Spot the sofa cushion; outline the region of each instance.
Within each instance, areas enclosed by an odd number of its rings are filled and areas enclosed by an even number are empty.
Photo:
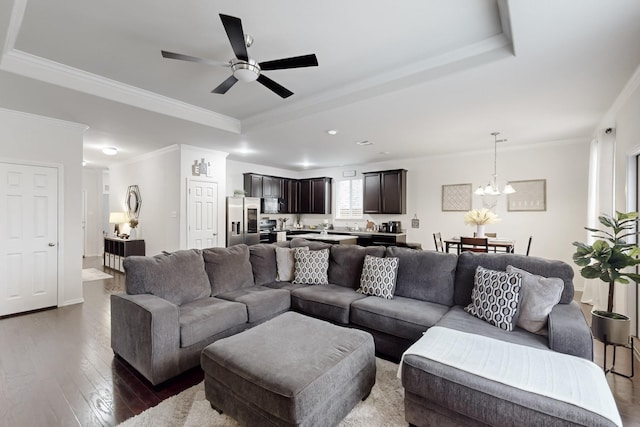
[[[411,340],[418,340],[428,328],[436,324],[449,309],[449,306],[409,298],[396,296],[393,300],[385,300],[375,297],[368,297],[352,302],[350,310],[350,323],[382,332],[390,335]]]
[[[360,285],[357,292],[367,295],[379,297],[386,299],[393,299],[394,295],[394,291],[396,284],[396,278],[398,267],[398,258],[394,257],[389,257],[383,258],[366,255],[361,276]]]
[[[293,283],[298,284],[303,284],[316,285],[329,283],[327,274],[329,263],[329,249],[324,249],[312,251],[302,247],[297,247],[294,252],[295,262],[295,270]]]
[[[253,275],[249,249],[248,245],[240,244],[225,248],[210,248],[203,250],[203,255],[205,263],[205,268],[211,284],[211,295],[215,296],[221,293],[244,288],[250,287],[255,285]]]
[[[463,307],[459,306],[453,306],[435,325],[466,332],[478,334],[504,341],[545,349],[549,349],[549,342],[547,337],[541,335],[533,334],[516,326],[512,331],[507,331],[496,327],[464,311]]]
[[[295,269],[295,252],[297,249],[302,250],[309,250],[309,247],[291,248],[283,248],[277,247],[275,251],[276,253],[276,260],[277,268],[276,281],[291,281],[294,279]]]
[[[564,285],[562,280],[558,278],[547,278],[527,272],[509,265],[506,271],[509,273],[516,273],[521,275],[522,279],[522,284],[516,324],[520,327],[532,333],[547,335],[547,329],[546,328],[549,314],[560,299]]]
[[[557,277],[563,280],[564,286],[560,303],[567,304],[573,300],[574,288],[572,280],[574,275],[573,268],[565,262],[554,260],[549,260],[535,257],[516,254],[507,254],[501,253],[497,254],[485,253],[463,252],[459,257],[455,274],[455,291],[454,300],[456,305],[468,305],[471,300],[471,294],[476,267],[480,265],[489,269],[505,271],[508,265],[545,277]],[[400,268],[402,270],[402,260]]]
[[[374,246],[364,247],[356,245],[331,245],[330,252],[330,258],[328,274],[329,283],[356,289],[360,286],[360,281],[365,255],[372,255],[378,257],[384,257],[385,251],[385,246]]]
[[[396,286],[395,295],[427,301],[450,306],[454,304],[454,280],[457,262],[457,255],[431,251],[414,250],[408,248],[394,247],[387,247],[386,256],[399,258],[399,265]]]
[[[476,271],[472,293],[472,302],[465,309],[468,313],[488,322],[495,326],[508,331],[512,331],[515,324],[515,315],[518,309],[519,295],[522,282],[522,276],[517,273],[509,273],[502,271],[497,271],[488,269],[478,266]]]
[[[248,319],[246,305],[228,301],[212,297],[206,297],[184,304],[179,307],[180,342],[180,347],[187,347],[233,327],[246,323]]]
[[[196,249],[191,249],[157,255],[152,257],[140,256],[132,256],[124,258],[125,278],[125,285],[127,294],[152,294],[178,305],[201,298],[211,295],[211,287],[204,267],[204,263],[201,251]]]
[[[246,305],[248,316],[248,322],[253,323],[258,322],[272,317],[275,315],[289,310],[291,297],[289,291],[282,289],[275,289],[262,286],[255,286],[250,288],[236,290],[220,294],[217,297],[221,299],[238,302]]]
[[[290,242],[289,247],[293,248],[300,247],[307,247],[313,251],[324,249],[330,249],[333,245],[325,242],[308,240],[303,238],[298,238],[294,237]]]
[[[275,281],[277,270],[276,256],[275,251],[277,246],[273,244],[258,244],[249,246],[250,260],[255,285],[263,285]]]
[[[350,317],[350,307],[352,302],[367,297],[358,293],[353,289],[331,284],[326,285],[320,285],[308,286],[291,291],[291,307],[295,310],[312,316],[329,320],[337,323],[348,324]]]

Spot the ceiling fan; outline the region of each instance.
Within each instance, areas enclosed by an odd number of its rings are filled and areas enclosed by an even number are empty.
[[[273,60],[259,63],[248,56],[247,48],[253,44],[253,38],[249,35],[244,35],[241,19],[220,13],[220,17],[236,57],[227,62],[206,59],[162,50],[162,56],[166,58],[182,60],[212,65],[230,67],[232,71],[232,75],[214,89],[211,93],[224,94],[238,81],[248,82],[257,81],[283,98],[293,95],[291,91],[264,75],[262,71],[318,66],[318,62],[315,54]]]

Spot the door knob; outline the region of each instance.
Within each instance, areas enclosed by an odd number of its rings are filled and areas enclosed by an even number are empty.
[[[51,241],[48,245],[49,247],[53,247],[57,245],[56,244],[52,242]]]
[[[217,233],[214,233],[211,235],[216,236],[217,236]]]

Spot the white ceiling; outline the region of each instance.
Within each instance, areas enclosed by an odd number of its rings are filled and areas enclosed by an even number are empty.
[[[367,0],[304,2],[292,0],[253,2],[198,0],[173,1],[9,0],[0,3],[0,31],[4,47],[0,61],[0,106],[86,124],[84,155],[90,166],[103,166],[179,142],[229,152],[232,159],[297,170],[493,148],[491,132],[497,129],[515,145],[589,138],[640,64],[640,3],[636,0],[457,0],[407,0],[393,3]],[[241,17],[244,30],[256,39],[248,55],[259,61],[316,53],[320,66],[263,73],[296,94],[283,100],[258,83],[238,83],[223,96],[210,91],[230,75],[228,68],[161,58],[161,49],[225,62],[234,57],[218,13]],[[104,145],[118,146],[120,154],[108,159],[99,150]],[[375,144],[363,147],[355,143],[365,139]],[[337,136],[326,135],[328,129],[340,130]]]

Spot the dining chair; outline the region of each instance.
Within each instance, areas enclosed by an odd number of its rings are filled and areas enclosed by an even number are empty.
[[[485,236],[488,237],[495,238],[497,237],[497,233],[495,232],[491,233],[485,233]],[[477,237],[477,232],[474,232],[474,237]]]
[[[480,237],[460,237],[460,242],[458,246],[458,255],[462,252],[468,251],[477,252],[481,252],[488,253],[488,238],[486,237],[478,238]]]
[[[524,255],[529,256],[532,240],[532,236],[530,236],[528,240],[528,246],[527,244],[526,254]]]
[[[433,233],[434,242],[436,251],[440,252],[444,252],[444,248],[442,239],[440,231],[436,233]]]

